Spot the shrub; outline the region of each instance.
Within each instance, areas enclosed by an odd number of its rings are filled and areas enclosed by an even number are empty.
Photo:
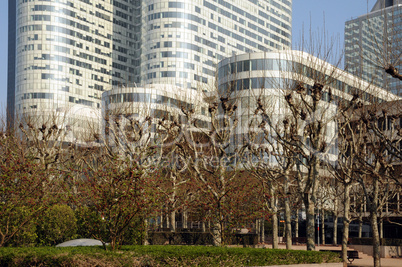
[[[102,218],[97,211],[92,208],[87,206],[83,206],[75,210],[75,216],[77,220],[77,238],[93,238],[107,242],[110,242],[106,227],[104,223]],[[142,218],[134,218],[129,224],[124,232],[122,240],[124,245],[138,245],[143,244],[145,233],[144,226],[144,222]]]
[[[241,248],[212,247],[206,246],[123,246],[120,251],[106,251],[99,247],[51,248],[53,247],[29,248],[6,248],[0,249],[0,266],[260,266],[294,264],[304,264],[334,262],[340,262],[339,255],[335,253],[328,252],[284,250]]]
[[[6,243],[6,246],[33,246],[37,237],[36,232],[36,223],[32,220],[28,220],[25,224],[21,225],[21,221],[30,214],[29,207],[18,207],[8,214],[4,214],[5,216],[0,217],[0,223],[2,230],[8,222],[8,228],[12,228],[10,232],[13,232],[19,228],[15,235]],[[0,205],[0,209],[2,208]]]
[[[145,227],[143,218],[134,218],[130,223],[127,228],[128,229],[124,232],[123,239],[123,245],[142,245],[144,241],[145,235]]]
[[[39,244],[44,245],[54,245],[74,238],[76,234],[77,228],[76,219],[73,210],[69,206],[65,205],[54,205],[46,211],[40,220],[38,220],[38,234]]]
[[[97,211],[86,206],[84,206],[75,210],[75,216],[77,220],[77,238],[92,238],[105,240],[107,236],[106,228],[102,222],[102,218]]]

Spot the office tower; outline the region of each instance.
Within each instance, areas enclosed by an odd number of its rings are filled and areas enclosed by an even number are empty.
[[[9,17],[8,18],[8,61],[7,84],[7,122],[9,127],[13,124],[14,116],[15,94],[15,38],[16,34],[15,29],[16,25],[15,20],[16,17],[15,6],[16,8],[15,1],[11,4],[9,0],[8,13]]]
[[[140,19],[140,2],[119,0],[115,1],[77,1],[59,0],[43,1],[9,0],[10,15],[9,50],[15,54],[10,55],[9,66],[9,77],[8,98],[8,111],[14,115],[16,120],[32,116],[45,118],[49,115],[63,117],[62,125],[69,125],[75,128],[85,128],[88,117],[95,119],[96,110],[100,108],[101,94],[115,84],[137,81],[139,70],[138,62],[140,57],[139,35]],[[15,76],[15,83],[11,81]]]
[[[109,90],[118,85],[170,84],[188,89],[207,90],[214,85],[216,64],[224,57],[251,51],[268,51],[276,49],[288,49],[291,45],[291,0],[251,0],[247,1],[199,0],[184,0],[179,2],[143,0],[116,0],[112,1],[94,0],[53,0],[45,1],[9,0],[10,10],[10,20],[9,45],[11,54],[9,64],[9,75],[15,77],[15,82],[9,77],[8,98],[8,110],[19,119],[27,114],[44,115],[51,113],[60,113],[66,120],[63,124],[85,129],[85,120],[89,117],[95,118],[99,112],[102,92]],[[14,69],[16,75],[11,75]]]
[[[395,94],[402,95],[402,89],[401,81],[390,76],[384,71],[390,64],[397,68],[401,73],[402,67],[400,58],[402,51],[402,40],[401,36],[402,28],[402,0],[378,0],[370,12],[359,17],[346,22],[345,27],[345,66],[348,71],[376,85],[387,89]]]
[[[143,17],[142,55],[141,74],[143,83],[167,83],[190,89],[209,91],[214,85],[216,65],[222,59],[226,57],[247,52],[291,49],[291,1],[280,0],[236,0],[232,1],[216,0],[193,0],[180,2],[164,1],[144,1],[147,15]]]

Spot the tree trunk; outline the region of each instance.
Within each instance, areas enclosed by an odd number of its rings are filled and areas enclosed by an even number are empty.
[[[347,263],[347,249],[349,234],[350,214],[350,194],[351,184],[347,183],[346,185],[345,183],[344,194],[344,212],[343,217],[344,215],[343,225],[342,246],[342,259],[344,263]]]
[[[375,212],[372,212],[371,217],[371,222],[373,238],[373,259],[374,267],[380,267],[380,240],[378,228],[377,215]]]
[[[274,189],[271,185],[270,190],[270,196],[271,194],[270,202],[270,206],[272,213],[273,211],[272,218],[272,248],[277,249],[278,247],[278,225],[277,202],[274,190]]]
[[[183,229],[187,229],[188,227],[188,213],[185,209],[183,212]]]
[[[160,221],[159,226],[160,229],[164,228],[164,221],[163,212],[162,210],[159,216]]]
[[[360,207],[359,217],[358,220],[359,224],[358,229],[358,237],[360,238],[362,237],[362,233],[363,219],[363,204],[361,204]]]
[[[213,224],[213,228],[211,232],[213,237],[213,245],[216,246],[221,246],[222,244],[222,228],[220,223],[219,221]]]
[[[374,267],[380,267],[380,239],[378,225],[378,218],[377,214],[378,202],[379,187],[379,183],[378,179],[374,178],[373,187],[374,185],[373,192],[373,198],[370,204],[370,218],[372,230],[373,238],[373,259]]]
[[[306,230],[307,246],[307,250],[310,251],[315,250],[315,220],[314,216],[315,214],[316,194],[316,190],[319,177],[319,172],[318,174],[319,166],[319,161],[316,155],[312,154],[309,162],[310,168],[309,166],[308,176],[306,182],[306,186],[304,189],[304,194],[303,198],[306,211]],[[312,143],[317,143],[317,140],[311,140]]]
[[[325,245],[325,224],[324,226],[325,216],[324,209],[322,209],[321,212],[321,241],[322,239],[321,244],[324,245]]]
[[[170,228],[171,232],[176,232],[176,212],[174,211],[173,210],[170,214]]]
[[[335,199],[334,207],[334,211],[333,226],[333,239],[332,243],[334,246],[337,245],[337,231],[338,215],[338,198]]]
[[[0,247],[3,247],[5,243],[5,235],[1,233],[0,236]]]
[[[203,220],[201,223],[202,227],[202,232],[205,233],[206,231],[206,224]]]
[[[256,233],[258,236],[258,241],[259,243],[263,243],[265,242],[264,237],[264,220],[263,218],[261,219],[257,219],[256,222]]]
[[[274,249],[278,249],[278,219],[277,212],[274,212],[272,215],[272,248]]]
[[[306,218],[306,230],[307,246],[307,250],[311,251],[316,249],[315,248],[315,224],[314,215],[315,215],[313,202],[310,200],[310,196],[307,192],[305,198]]]
[[[110,245],[113,252],[116,248],[116,239],[112,237],[111,240]]]
[[[260,228],[261,227],[260,231],[261,237],[261,243],[265,243],[265,227],[264,225],[265,221],[263,217],[261,220]]]
[[[170,223],[169,212],[166,212],[166,218],[165,216],[166,222],[166,228],[170,228]]]
[[[298,238],[299,236],[299,211],[300,210],[296,209],[295,228],[295,237]]]
[[[175,210],[176,206],[176,200],[175,202],[177,191],[177,183],[176,168],[174,167],[172,172],[170,174],[172,182],[172,190],[173,190],[169,198],[170,207],[172,210],[170,214],[169,213],[170,217],[169,219],[170,221],[170,227],[169,227],[171,232],[176,232],[176,214]]]
[[[379,233],[380,239],[383,238],[383,217],[380,215],[381,216],[379,220]]]
[[[143,221],[144,231],[143,242],[142,242],[144,246],[147,245],[149,245],[148,236],[148,219],[144,219]]]
[[[337,230],[338,220],[338,216],[335,216],[334,219],[333,237],[333,242],[332,242],[335,247],[337,245],[337,241],[338,237],[337,236],[338,232]]]
[[[290,202],[289,198],[286,198],[285,201],[285,227],[286,245],[286,249],[292,249],[292,236],[291,219],[291,215]]]

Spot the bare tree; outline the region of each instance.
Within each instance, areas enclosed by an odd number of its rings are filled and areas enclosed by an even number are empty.
[[[194,178],[203,198],[198,200],[211,208],[210,219],[212,223],[212,233],[214,245],[219,246],[227,241],[227,234],[226,230],[231,231],[227,227],[229,223],[235,216],[236,209],[230,209],[231,205],[237,202],[236,198],[240,197],[242,193],[250,193],[240,189],[247,185],[248,180],[243,179],[239,179],[241,147],[236,145],[233,140],[238,121],[235,112],[237,108],[237,104],[235,99],[230,99],[230,89],[226,95],[217,95],[210,97],[208,110],[211,119],[210,128],[206,129],[198,125],[199,121],[196,117],[193,109],[188,110],[182,109],[189,124],[183,127],[186,136],[186,140],[185,144],[177,144],[180,148],[179,153],[189,161],[188,170]]]
[[[285,232],[287,249],[291,249],[292,245],[291,213],[290,204],[290,197],[292,184],[292,178],[295,165],[295,154],[286,148],[281,141],[283,139],[289,140],[293,130],[288,124],[286,120],[282,123],[277,122],[281,116],[273,111],[278,107],[278,96],[273,95],[269,96],[263,96],[265,88],[261,88],[261,95],[257,98],[256,103],[255,112],[255,116],[251,118],[248,127],[247,139],[243,141],[246,148],[244,167],[248,169],[252,175],[261,181],[265,190],[264,194],[265,198],[265,205],[272,215],[273,242],[272,244],[273,248],[278,248],[278,214],[281,209],[279,200],[282,200],[285,212]],[[268,98],[276,100],[268,102]]]
[[[303,199],[307,217],[307,250],[313,250],[315,246],[314,241],[315,225],[314,221],[315,209],[317,206],[317,191],[320,185],[320,180],[326,171],[321,167],[323,160],[328,160],[328,152],[330,148],[330,144],[334,141],[334,122],[335,106],[331,104],[332,92],[330,86],[333,81],[338,77],[339,73],[336,67],[325,63],[316,57],[310,56],[307,63],[312,68],[308,69],[303,69],[302,64],[298,64],[302,59],[297,57],[291,58],[293,63],[290,67],[293,74],[289,77],[283,77],[290,80],[286,83],[287,90],[284,91],[284,101],[287,110],[285,122],[292,128],[292,134],[285,138],[279,136],[283,146],[291,152],[299,156],[295,164],[296,173],[295,178]]]
[[[37,156],[30,151],[30,143],[23,139],[21,139],[19,134],[15,134],[12,128],[0,133],[0,219],[0,247],[5,245],[21,233],[26,225],[30,223],[53,203],[57,201],[55,195],[55,179],[58,175],[57,171],[47,168],[44,162],[37,160]]]
[[[342,247],[342,256],[343,262],[347,262],[347,247],[349,235],[349,226],[351,221],[350,208],[350,200],[352,187],[356,181],[354,178],[355,172],[357,170],[358,166],[356,162],[357,152],[362,141],[363,141],[361,133],[356,133],[350,118],[350,111],[359,107],[363,104],[358,100],[358,96],[356,93],[351,101],[337,111],[339,115],[337,118],[338,130],[338,158],[335,165],[331,164],[328,164],[330,170],[335,178],[339,181],[342,186],[343,192],[343,224]]]
[[[190,177],[187,171],[188,165],[187,161],[181,154],[177,152],[179,150],[178,145],[183,144],[184,140],[184,137],[181,132],[181,123],[177,114],[175,118],[163,118],[158,123],[158,129],[160,138],[162,138],[161,144],[166,145],[171,144],[165,152],[160,166],[162,169],[162,174],[158,180],[158,183],[156,187],[163,197],[164,200],[161,201],[167,209],[170,229],[174,233],[176,230],[176,214],[179,209],[185,210],[184,204],[186,198],[192,193],[185,189],[185,185],[190,181]]]
[[[383,108],[379,112],[380,106],[376,104],[363,107],[358,110],[359,130],[363,136],[363,141],[358,151],[358,156],[359,170],[355,172],[359,174],[359,181],[365,196],[366,202],[370,215],[370,219],[373,235],[374,266],[380,266],[380,233],[378,227],[378,216],[383,206],[391,195],[394,188],[400,188],[402,184],[401,181],[402,178],[400,172],[395,172],[394,168],[400,160],[401,152],[397,145],[394,147],[397,149],[390,149],[389,143],[394,144],[399,144],[401,139],[399,135],[400,127],[395,123],[396,121],[390,113],[388,113],[390,109],[397,108],[398,112],[398,102],[381,104]],[[401,115],[395,114],[398,118]]]

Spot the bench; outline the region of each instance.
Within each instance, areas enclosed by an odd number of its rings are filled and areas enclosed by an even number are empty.
[[[307,238],[305,237],[292,237],[292,243],[299,244],[305,244],[307,242]]]
[[[350,263],[351,263],[355,260],[353,259],[359,259],[358,251],[352,250],[348,250],[347,253],[347,258]],[[339,253],[340,257],[342,257],[342,251],[340,250],[319,250],[322,251],[331,251],[329,252]]]

